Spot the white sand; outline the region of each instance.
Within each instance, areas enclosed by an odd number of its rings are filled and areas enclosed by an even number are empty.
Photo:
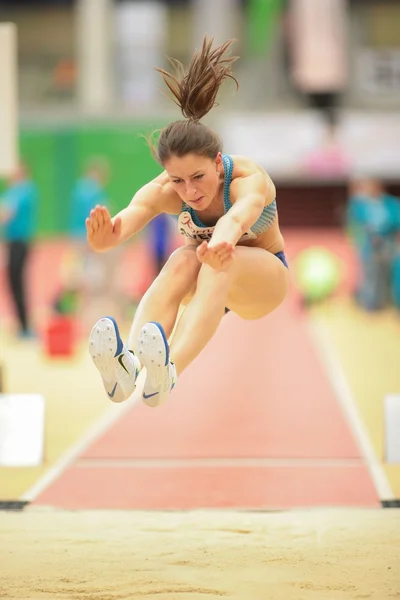
[[[179,513],[162,513],[110,511],[65,512],[31,508],[22,513],[0,513],[0,598],[68,600],[206,600],[213,598],[225,598],[231,600],[332,600],[365,599],[388,600],[400,597],[400,510],[322,510],[267,513],[199,512]]]

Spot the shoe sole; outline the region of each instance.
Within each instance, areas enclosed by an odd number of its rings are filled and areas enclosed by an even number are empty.
[[[155,322],[149,322],[142,329],[139,338],[139,358],[142,364],[146,369],[146,380],[150,379],[150,386],[155,389],[158,384],[157,378],[154,374],[154,369],[158,369],[169,364],[169,346],[165,335],[162,326]],[[144,403],[149,406],[154,407],[162,403],[165,398],[159,393],[146,397],[145,393],[146,385],[146,381],[145,382],[142,397]]]
[[[94,363],[104,380],[109,381],[115,380],[115,376],[114,363],[113,359],[122,353],[123,348],[123,344],[116,321],[111,317],[103,317],[93,326],[89,339],[89,352]]]

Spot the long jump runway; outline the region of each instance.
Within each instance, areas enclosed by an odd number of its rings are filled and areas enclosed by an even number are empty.
[[[214,339],[181,377],[168,402],[160,408],[151,409],[137,402],[110,407],[110,419],[105,415],[95,435],[84,435],[57,465],[49,465],[49,471],[24,495],[35,505],[48,505],[64,508],[180,509],[205,508],[283,509],[299,507],[348,506],[377,507],[381,499],[371,475],[371,465],[337,396],[337,391],[318,348],[311,336],[308,316],[298,309],[294,290],[291,295],[277,311],[260,321],[247,323],[231,313],[225,317]],[[51,270],[55,273],[66,244],[59,240],[49,249],[46,244],[38,248],[31,272],[32,292],[35,302],[44,304],[45,296],[54,294],[54,289],[40,275]],[[100,406],[105,400],[100,378],[95,378],[97,387],[85,385],[88,369],[94,369],[93,364],[71,362],[71,369],[81,369],[82,386],[78,402],[84,406],[90,389],[90,401]],[[130,275],[125,280],[140,280],[140,273],[131,274],[132,265],[146,265],[146,247],[138,243],[129,249],[124,261]],[[288,235],[288,256],[309,242],[309,236]],[[343,241],[322,233],[321,242],[335,245],[334,250],[343,253]],[[61,418],[58,427],[70,427]],[[70,412],[71,426],[75,416]]]
[[[34,504],[71,509],[94,508],[145,509],[239,508],[250,509],[277,509],[319,506],[379,506],[379,499],[366,465],[310,338],[304,317],[297,311],[294,300],[290,299],[271,316],[257,322],[245,322],[231,314],[225,317],[217,334],[209,346],[182,376],[169,401],[160,408],[151,409],[139,403],[122,412],[118,419],[76,457],[34,500]]]

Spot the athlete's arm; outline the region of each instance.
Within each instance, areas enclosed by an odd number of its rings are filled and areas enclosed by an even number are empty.
[[[217,222],[212,239],[209,244],[210,248],[224,242],[229,244],[236,245],[240,238],[257,221],[266,205],[270,204],[275,198],[275,187],[271,180],[260,173],[254,173],[244,177],[240,177],[234,180],[231,185],[232,206],[228,212]]]
[[[163,186],[153,181],[142,187],[134,196],[128,206],[112,217],[106,207],[102,206],[96,206],[91,212],[89,216],[86,220],[87,236],[88,242],[92,249],[99,252],[108,250],[121,244],[137,233],[142,229],[154,218],[159,214],[165,212],[164,205],[168,210],[168,200],[164,198],[165,195]]]
[[[265,206],[273,202],[275,195],[275,187],[271,180],[262,174],[255,173],[236,179],[232,182],[230,190],[233,203],[228,212],[217,222],[211,241],[202,243],[197,250],[197,255],[200,261],[218,270],[227,268],[232,260],[235,246],[241,237],[259,218]]]

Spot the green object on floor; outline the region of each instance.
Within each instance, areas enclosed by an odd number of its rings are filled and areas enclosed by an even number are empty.
[[[340,284],[342,279],[342,266],[337,256],[328,250],[322,247],[313,247],[299,253],[294,262],[294,272],[297,285],[303,297],[306,302],[313,302],[320,301],[328,297],[336,291]]]

